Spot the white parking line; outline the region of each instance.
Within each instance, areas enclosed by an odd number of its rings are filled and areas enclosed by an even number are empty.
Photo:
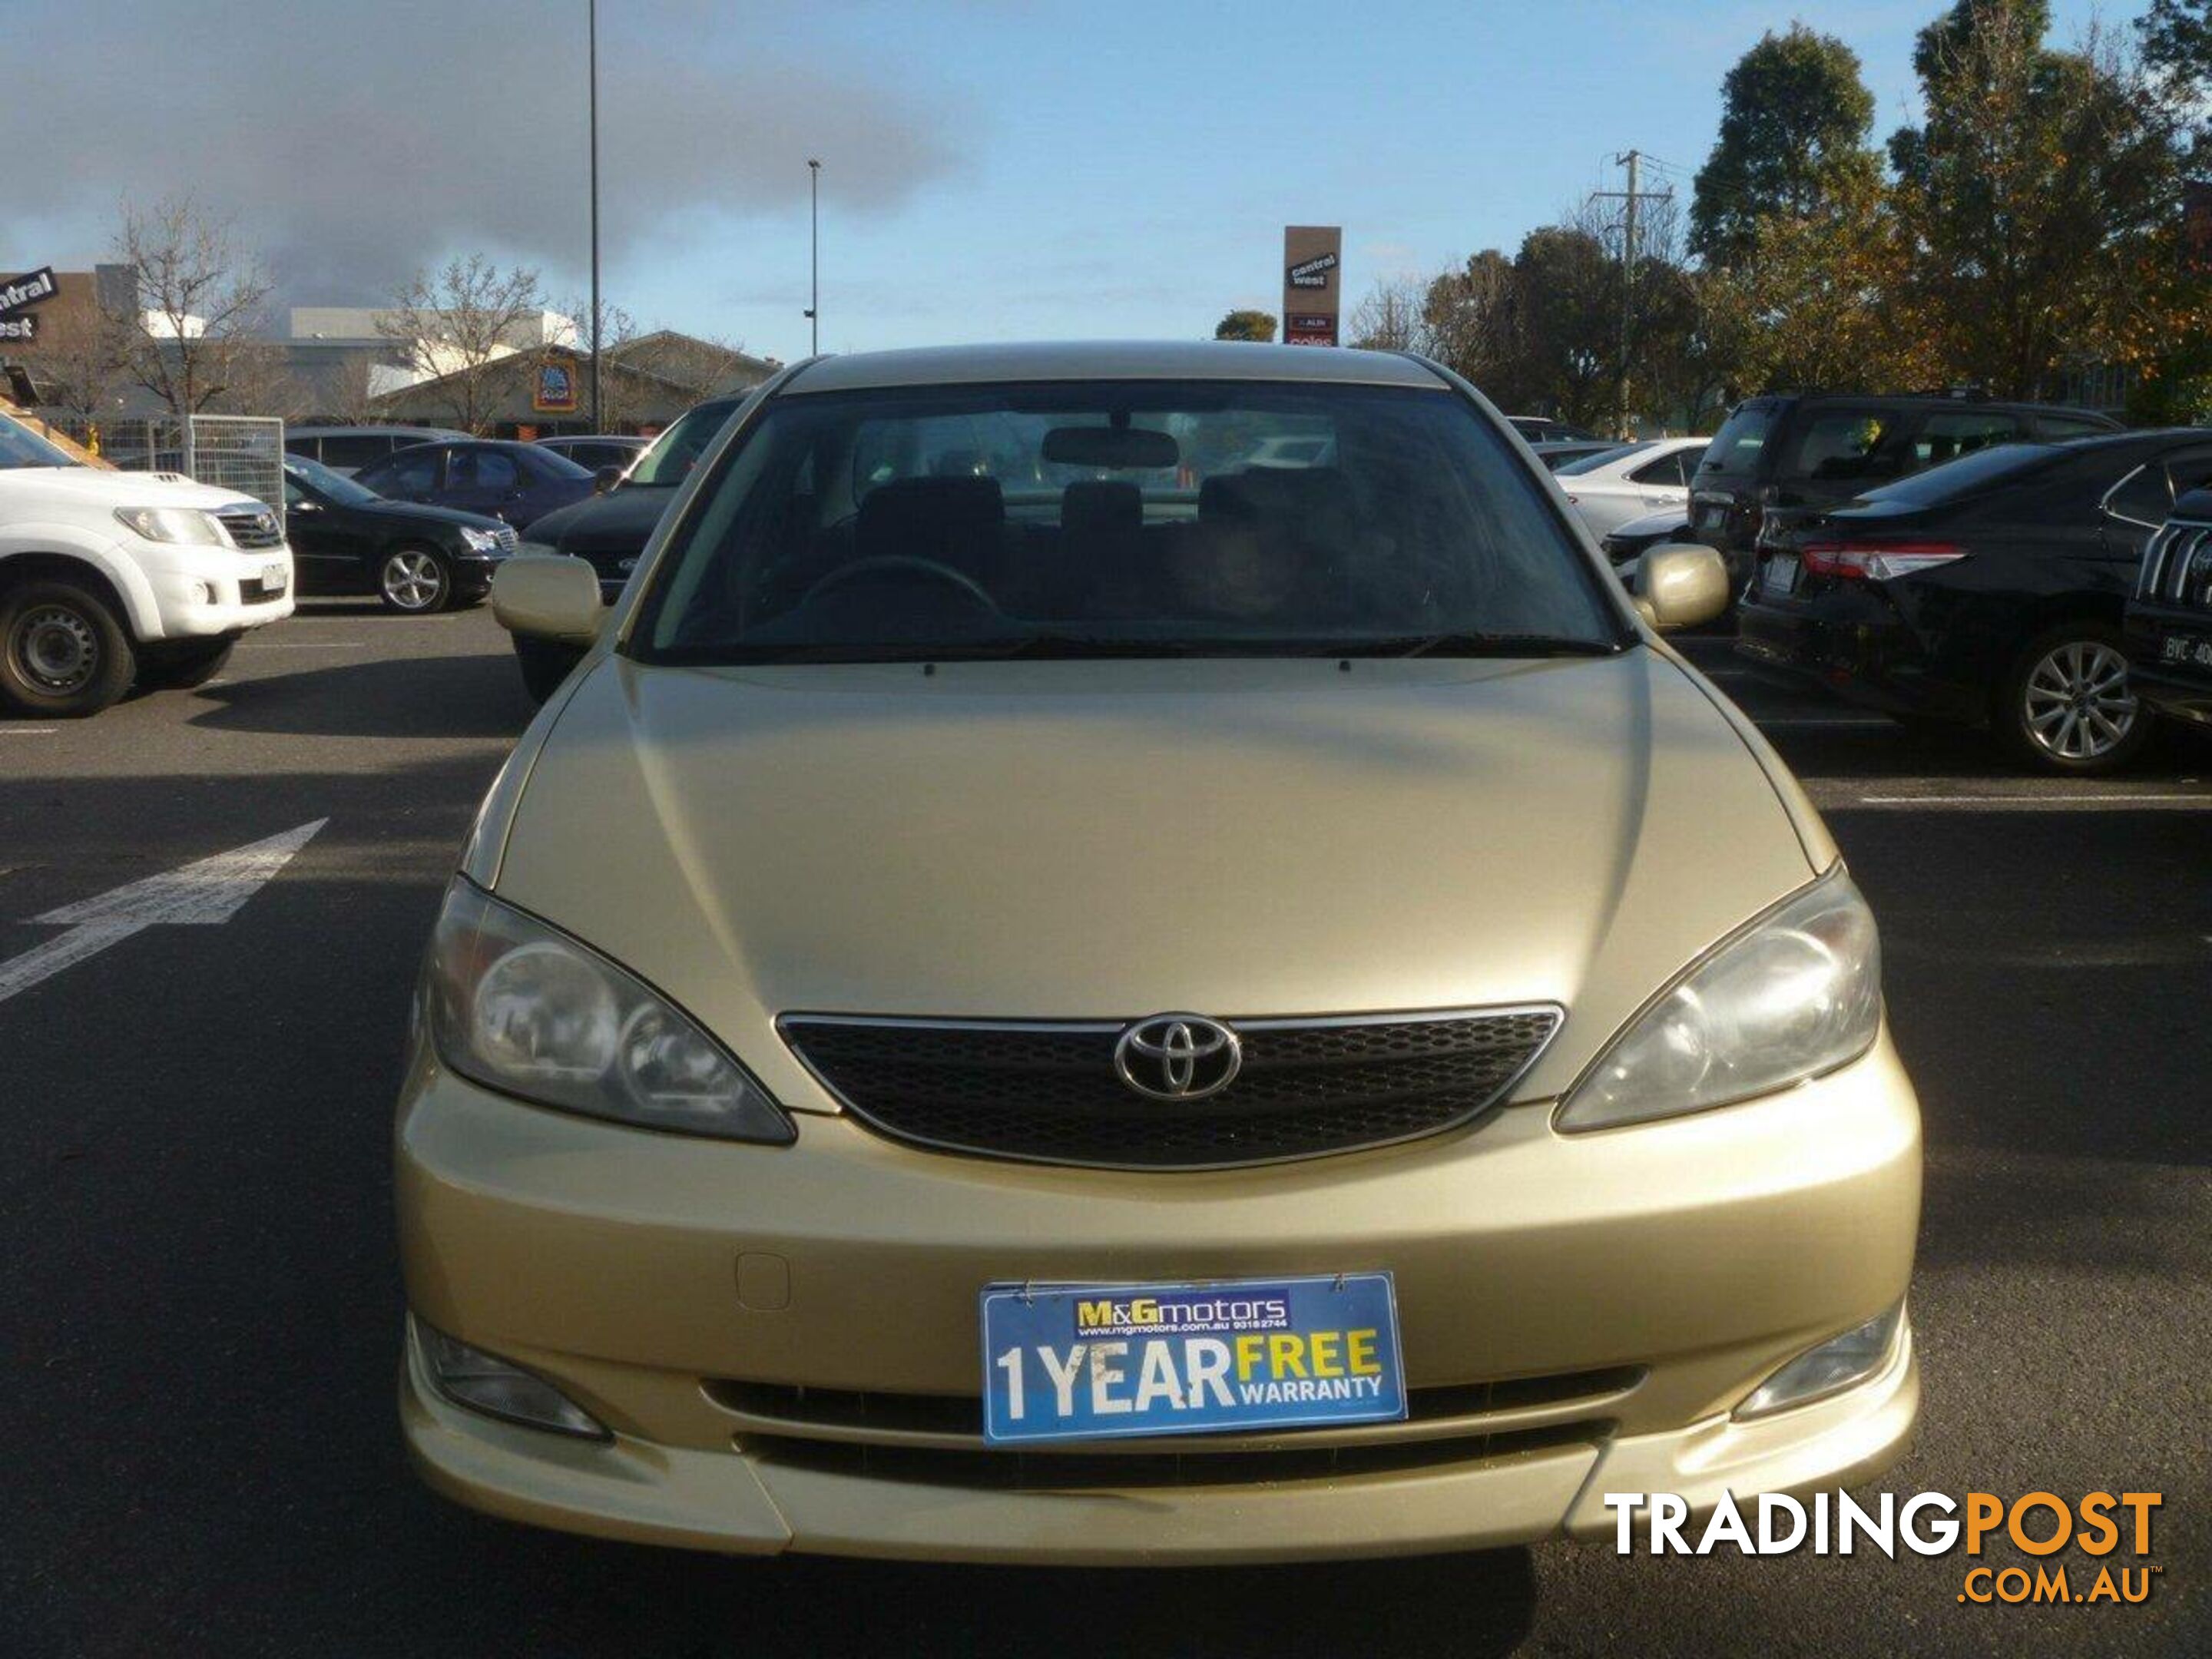
[[[1882,728],[1902,731],[1894,722],[1881,717],[1821,716],[1763,717],[1753,714],[1753,723],[1763,729],[1802,728],[1868,729]]]
[[[1869,795],[1859,797],[1856,805],[1880,807],[1941,807],[2008,808],[2045,811],[2103,805],[2148,805],[2176,810],[2212,810],[2212,794],[2142,792],[2124,793],[2027,795],[2024,794],[1972,794]]]
[[[241,641],[235,648],[241,650],[330,650],[348,651],[368,649],[367,642],[303,642]]]
[[[0,736],[39,736],[57,734],[59,727],[41,727],[9,725],[0,725]]]

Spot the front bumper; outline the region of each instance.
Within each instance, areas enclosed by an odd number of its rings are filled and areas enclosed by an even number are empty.
[[[1419,1553],[1611,1531],[1606,1491],[1677,1492],[1703,1508],[1720,1496],[1850,1482],[1880,1471],[1908,1443],[1918,1391],[1909,1335],[1876,1376],[1834,1398],[1741,1424],[1730,1409],[1790,1357],[1898,1302],[1910,1275],[1919,1194],[1919,1124],[1911,1087],[1887,1039],[1863,1061],[1778,1097],[1675,1121],[1573,1138],[1555,1134],[1544,1105],[1509,1108],[1478,1127],[1396,1148],[1261,1170],[1148,1177],[990,1163],[900,1147],[841,1117],[805,1115],[795,1147],[759,1149],[638,1132],[523,1106],[477,1089],[417,1056],[398,1121],[398,1204],[409,1302],[422,1321],[538,1372],[610,1427],[611,1442],[582,1442],[482,1417],[439,1396],[411,1340],[401,1383],[401,1420],[416,1468],[448,1496],[505,1516],[615,1537],[725,1550],[1085,1563],[1232,1561]],[[1211,1442],[1143,1440],[1051,1449],[1070,1458],[986,1449],[957,1419],[981,1390],[975,1295],[991,1280],[1180,1279],[1370,1269],[1395,1272],[1408,1386],[1450,1392],[1464,1408],[1395,1424]],[[1285,1474],[1277,1458],[1318,1451],[1344,1468]],[[912,1401],[951,1409],[902,1417]]]
[[[1978,724],[1987,718],[1987,688],[1949,680],[1939,672],[1922,638],[1896,612],[1863,595],[1826,595],[1819,607],[1747,598],[1738,608],[1736,654],[1764,678],[1796,689],[1817,688],[1855,704],[1887,714]]]
[[[126,550],[150,593],[152,617],[134,619],[142,640],[207,638],[237,634],[289,617],[295,610],[296,582],[294,557],[288,545],[247,551],[227,547],[141,543]],[[281,568],[282,587],[273,589],[265,578]]]

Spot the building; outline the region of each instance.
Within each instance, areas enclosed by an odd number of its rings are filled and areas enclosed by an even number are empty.
[[[507,352],[471,370],[459,370],[390,391],[372,400],[373,419],[394,422],[475,427],[490,435],[526,438],[591,431],[590,356],[564,343]],[[605,348],[601,368],[602,430],[651,434],[708,396],[762,384],[781,364],[672,331],[659,331]]]
[[[532,436],[590,429],[590,363],[572,318],[545,309],[527,313],[502,330],[487,360],[471,369],[435,313],[423,319],[424,338],[404,338],[401,312],[373,307],[299,306],[288,310],[282,332],[206,343],[212,369],[201,384],[221,386],[205,412],[277,416],[295,422],[383,421],[475,426],[490,434]],[[125,349],[172,332],[181,341],[198,337],[198,319],[174,328],[167,319],[137,313],[137,283],[131,266],[110,264],[77,273],[39,267],[12,276],[0,265],[0,382],[51,413],[86,422],[167,414],[167,408],[125,368]],[[606,345],[601,371],[603,423],[608,430],[653,433],[707,395],[765,380],[777,363],[665,329]]]

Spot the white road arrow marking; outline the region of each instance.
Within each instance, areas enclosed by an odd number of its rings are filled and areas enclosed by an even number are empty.
[[[329,821],[324,817],[285,832],[51,911],[33,919],[35,925],[67,927],[70,931],[0,964],[0,1003],[150,926],[160,925],[213,926],[228,921],[260,887],[276,875]]]

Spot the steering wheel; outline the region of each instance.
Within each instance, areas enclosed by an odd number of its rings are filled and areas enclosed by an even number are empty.
[[[951,585],[994,616],[1004,614],[987,590],[969,575],[938,561],[911,555],[881,555],[858,560],[825,574],[807,589],[799,603],[801,609],[818,598],[852,581],[870,577],[905,575],[924,577]]]

